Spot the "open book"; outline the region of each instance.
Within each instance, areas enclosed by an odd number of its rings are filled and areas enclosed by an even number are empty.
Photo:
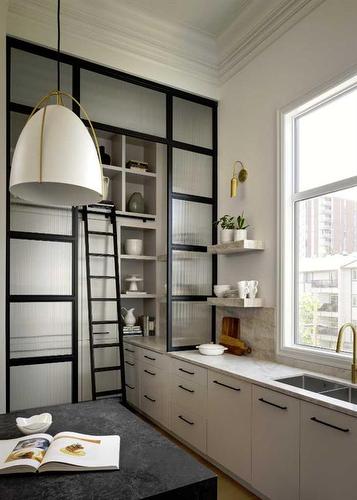
[[[0,441],[0,474],[55,471],[79,471],[102,470],[112,470],[119,469],[119,461],[120,439],[119,435],[107,436],[94,436],[70,432],[60,432],[53,437],[47,434],[35,434],[21,438]]]

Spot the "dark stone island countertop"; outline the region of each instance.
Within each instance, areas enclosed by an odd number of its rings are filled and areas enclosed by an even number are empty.
[[[52,435],[62,431],[70,431],[96,435],[104,435],[119,434],[121,439],[120,456],[120,471],[106,471],[71,473],[17,474],[0,476],[0,500],[25,499],[62,500],[113,500],[155,499],[162,500],[217,500],[217,479],[214,473],[204,466],[114,399],[105,399],[96,401],[62,405],[21,411],[0,416],[0,440],[21,437],[15,423],[16,416],[28,416],[47,411],[53,415],[53,424],[47,432]]]

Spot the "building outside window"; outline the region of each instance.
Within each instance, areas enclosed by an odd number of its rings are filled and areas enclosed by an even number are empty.
[[[280,253],[281,279],[280,302],[280,348],[286,350],[313,353],[335,353],[338,330],[343,323],[351,322],[357,325],[357,98],[357,77],[299,106],[282,113],[281,120],[282,149],[280,207],[281,212]],[[348,353],[352,351],[352,334],[345,336],[344,350]]]

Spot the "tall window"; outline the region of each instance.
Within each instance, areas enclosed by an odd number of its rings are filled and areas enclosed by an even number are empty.
[[[357,79],[345,83],[298,107],[282,114],[282,154],[281,177],[281,255],[282,275],[280,299],[282,348],[332,353],[335,349],[339,327],[346,322],[357,323],[357,123]],[[352,339],[349,333],[345,338],[344,349],[347,353],[352,351]]]

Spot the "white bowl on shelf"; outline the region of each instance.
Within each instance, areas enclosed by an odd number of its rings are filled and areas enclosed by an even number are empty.
[[[212,343],[208,344],[202,344],[196,347],[202,355],[207,355],[211,356],[222,355],[228,348],[219,344],[215,344]]]
[[[139,256],[137,255],[142,255],[143,247],[143,240],[141,239],[130,239],[132,238],[125,240],[125,251],[127,255],[134,255]]]
[[[224,297],[225,293],[226,293],[231,289],[231,285],[214,285],[214,294],[218,297]]]
[[[19,417],[16,418],[16,424],[18,428],[23,434],[27,435],[46,432],[52,424],[52,415],[48,413],[42,413],[44,414],[35,415],[31,417],[27,418]]]

